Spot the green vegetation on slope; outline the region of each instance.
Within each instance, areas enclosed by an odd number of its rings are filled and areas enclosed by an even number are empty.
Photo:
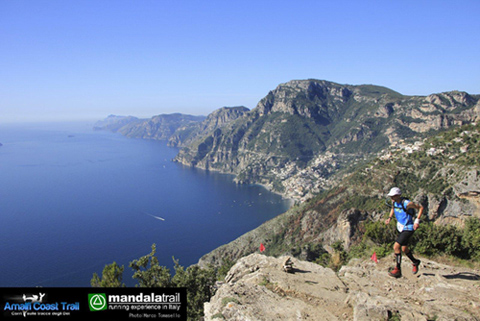
[[[172,277],[171,271],[164,266],[161,266],[156,256],[156,245],[153,243],[151,253],[131,262],[128,266],[134,270],[133,278],[138,281],[137,287],[185,287],[187,290],[187,314],[188,320],[199,320],[203,315],[203,303],[209,301],[215,290],[214,286],[217,279],[217,274],[224,273],[225,268],[220,270],[212,268],[203,269],[196,265],[192,265],[186,269],[180,265],[178,260],[173,259],[175,264],[175,273]],[[103,270],[101,279],[95,272],[91,281],[92,287],[123,287],[126,285],[122,283],[124,266],[119,267],[114,261],[111,265],[106,265]]]
[[[392,152],[391,157],[378,158],[346,178],[340,185],[349,187],[350,192],[340,206],[340,211],[354,208],[371,213],[381,211],[387,212],[382,192],[386,187],[397,186],[403,190],[405,195],[414,196],[421,192],[452,200],[460,200],[454,192],[454,186],[464,179],[466,172],[474,170],[479,174],[478,163],[480,156],[480,124],[470,124],[446,131],[421,142],[418,149],[412,150],[408,144]],[[444,255],[456,259],[480,262],[480,221],[476,216],[465,219],[464,228],[451,225],[438,225],[428,221],[428,216],[424,215],[422,223],[412,238],[412,249],[417,253],[428,256]],[[382,257],[392,252],[393,244],[397,234],[394,223],[386,226],[382,218],[378,221],[369,221],[361,223],[357,230],[364,233],[361,242],[352,247],[347,253],[337,244],[333,255],[324,253],[316,260],[323,265],[338,267],[335,256],[343,257],[347,260],[352,257],[366,256],[376,252],[378,257]]]

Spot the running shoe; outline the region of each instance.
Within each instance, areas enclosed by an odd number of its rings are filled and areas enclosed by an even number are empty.
[[[418,260],[416,262],[411,265],[413,265],[412,272],[413,274],[417,274],[419,270],[419,266],[421,262],[422,261]]]
[[[394,268],[389,271],[389,275],[393,277],[398,278],[402,276],[401,271],[401,270],[396,267]]]

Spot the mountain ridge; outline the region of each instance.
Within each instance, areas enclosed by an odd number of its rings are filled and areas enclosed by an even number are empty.
[[[369,85],[352,86],[314,80],[294,80],[280,85],[269,93],[246,115],[227,126],[181,149],[175,160],[185,165],[234,174],[238,183],[259,183],[289,198],[305,199],[312,196],[306,190],[316,193],[334,185],[328,181],[332,173],[349,166],[352,159],[360,159],[380,151],[392,143],[420,135],[427,135],[429,131],[437,131],[472,122],[480,118],[479,97],[456,91],[426,96],[405,96],[384,87]],[[302,190],[301,186],[307,175],[311,188]]]
[[[167,140],[175,133],[178,128],[200,122],[204,120],[205,116],[198,116],[186,115],[178,113],[172,114],[165,114],[153,116],[152,118],[146,119],[141,119],[131,116],[122,116],[110,115],[105,120],[94,123],[94,130],[108,130],[114,132],[118,132],[125,136],[132,138],[136,138],[162,140]]]
[[[305,80],[293,80],[279,85],[262,98],[253,110],[243,107],[223,107],[202,118],[186,115],[159,115],[147,120],[140,120],[136,118],[119,118],[116,125],[114,120],[102,128],[120,132],[129,137],[167,140],[169,145],[181,148],[174,160],[185,165],[234,175],[236,183],[259,184],[287,198],[303,201],[324,190],[333,187],[341,176],[350,171],[359,163],[366,161],[388,146],[419,137],[426,137],[436,132],[480,120],[480,95],[473,95],[460,91],[453,91],[422,96],[407,96],[385,87],[373,85],[344,85],[324,80],[309,79]],[[174,122],[166,118],[174,118]]]

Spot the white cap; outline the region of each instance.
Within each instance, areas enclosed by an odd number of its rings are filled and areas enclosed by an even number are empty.
[[[390,196],[400,195],[402,194],[401,190],[397,187],[393,187],[388,194],[388,196],[389,196],[392,197]]]

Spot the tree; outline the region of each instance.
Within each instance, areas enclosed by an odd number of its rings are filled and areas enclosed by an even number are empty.
[[[160,266],[159,262],[157,257],[155,257],[156,251],[156,244],[153,244],[151,253],[129,263],[129,267],[134,270],[133,278],[138,280],[140,287],[168,287],[172,285],[170,270],[164,266]]]
[[[476,260],[480,261],[480,220],[476,218],[472,217],[465,222],[465,227],[463,233],[463,237],[462,241],[464,249],[468,253],[468,257]]]
[[[139,287],[183,287],[187,289],[187,314],[188,320],[200,320],[203,316],[203,306],[215,293],[215,283],[217,279],[217,271],[212,267],[204,269],[196,265],[191,266],[186,269],[180,265],[178,260],[173,259],[175,266],[175,275],[172,277],[169,269],[164,266],[160,266],[158,260],[155,256],[156,252],[156,245],[153,243],[151,253],[129,263],[129,267],[134,271],[133,278],[137,280]],[[103,271],[102,280],[95,272],[91,281],[92,287],[126,287],[121,283],[124,267],[119,267],[115,262],[110,265],[106,265]],[[226,261],[229,265],[234,263]]]
[[[172,284],[177,287],[185,287],[187,290],[187,305],[188,303],[187,315],[189,320],[199,320],[203,315],[203,306],[205,302],[208,302],[215,292],[214,286],[216,281],[216,274],[214,268],[203,269],[196,265],[192,265],[185,270],[183,266],[180,265],[178,260],[173,259],[175,264],[175,275],[172,280]]]
[[[122,264],[121,268],[115,261],[113,263],[104,267],[102,274],[101,280],[97,273],[94,273],[93,277],[91,280],[91,287],[125,287],[125,284],[122,283],[124,267]]]

